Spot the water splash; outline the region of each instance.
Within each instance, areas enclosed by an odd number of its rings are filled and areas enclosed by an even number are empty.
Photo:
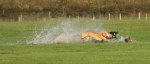
[[[86,21],[82,22],[77,20],[66,19],[68,20],[65,20],[59,23],[54,26],[48,26],[44,28],[43,29],[42,31],[38,33],[39,32],[35,32],[35,36],[30,42],[29,40],[29,44],[46,44],[61,43],[76,43],[78,42],[79,43],[83,41],[81,40],[79,34],[80,36],[83,32],[90,31],[95,32],[99,32],[106,31],[101,27],[102,23],[97,21],[92,22],[94,21]]]

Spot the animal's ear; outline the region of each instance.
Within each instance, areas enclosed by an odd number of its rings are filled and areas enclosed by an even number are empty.
[[[113,34],[116,32],[109,32],[107,33]]]
[[[113,33],[118,34],[118,32],[114,31],[113,31],[108,33],[113,34],[115,34]]]

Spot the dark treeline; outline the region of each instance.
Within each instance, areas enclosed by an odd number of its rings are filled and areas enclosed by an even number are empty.
[[[1,16],[14,14],[14,13],[18,14],[23,13],[31,13],[48,12],[46,13],[51,12],[51,16],[55,17],[62,16],[90,16],[102,14],[104,15],[109,13],[114,14],[123,13],[121,14],[129,15],[134,14],[139,12],[143,12],[146,13],[150,12],[150,0],[0,0],[0,14]]]

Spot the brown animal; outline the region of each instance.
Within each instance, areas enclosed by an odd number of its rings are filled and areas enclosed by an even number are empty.
[[[112,35],[111,34],[106,32],[97,34],[92,32],[86,32],[82,34],[80,38],[84,40],[85,38],[87,41],[91,38],[92,38],[98,41],[102,41],[109,42],[109,39],[108,41],[107,37],[111,37]]]
[[[124,41],[127,43],[131,43],[132,41],[131,37],[126,37]]]

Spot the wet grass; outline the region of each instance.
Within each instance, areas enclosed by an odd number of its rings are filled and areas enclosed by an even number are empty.
[[[149,44],[150,43],[146,44],[144,42],[140,42],[144,44],[136,43],[129,44],[125,43],[116,43],[110,44],[112,43],[106,44],[93,43],[81,44],[62,44],[44,45],[25,45],[7,46],[1,46],[0,49],[0,63],[3,64],[27,64],[25,63],[32,64],[77,64],[75,63],[82,64],[92,64],[90,63],[99,64],[101,63],[106,64],[142,64],[140,63],[148,64],[150,63],[150,59],[149,54],[150,53],[149,48],[150,50]]]
[[[149,64],[150,62],[150,42],[149,38],[150,34],[150,24],[149,20],[134,20],[136,19],[128,20],[121,20],[123,21],[115,20],[108,21],[99,19],[92,21],[94,20],[84,18],[80,19],[81,23],[77,25],[82,27],[80,28],[85,28],[84,24],[89,23],[85,21],[97,22],[98,23],[93,25],[101,28],[101,26],[99,26],[99,24],[108,31],[117,31],[120,33],[119,36],[130,36],[134,39],[134,43],[126,43],[122,42],[118,43],[98,43],[90,42],[85,44],[81,43],[63,44],[53,44],[49,45],[43,44],[43,45],[23,44],[15,44],[18,40],[19,42],[17,43],[23,43],[26,39],[31,38],[33,37],[34,33],[33,33],[35,30],[40,31],[45,25],[52,26],[56,24],[58,22],[62,20],[58,19],[53,19],[45,22],[41,21],[23,22],[0,22],[0,64]],[[12,44],[14,45],[8,45],[8,43]],[[74,19],[72,20],[76,20],[78,19]]]

